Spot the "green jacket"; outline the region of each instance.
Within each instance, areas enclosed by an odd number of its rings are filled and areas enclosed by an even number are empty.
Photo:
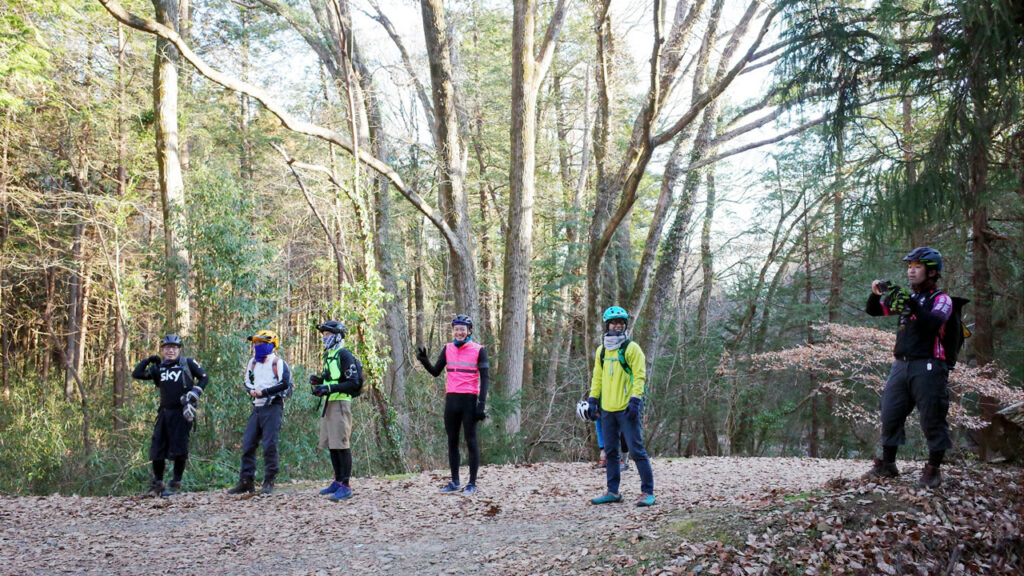
[[[638,343],[630,341],[624,352],[625,359],[632,372],[631,377],[620,363],[618,350],[606,351],[602,367],[601,356],[603,345],[596,349],[590,396],[600,399],[601,411],[616,412],[625,410],[631,396],[642,398],[645,390],[646,372],[645,356]]]
[[[340,347],[324,352],[323,359],[323,370],[322,375],[324,385],[331,386],[332,388],[343,380],[344,371],[342,367],[343,359],[341,353],[345,348]],[[328,396],[327,402],[340,400],[349,401],[353,400],[351,395],[340,392],[333,392]]]

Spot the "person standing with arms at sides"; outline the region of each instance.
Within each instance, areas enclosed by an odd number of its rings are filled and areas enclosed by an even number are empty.
[[[942,344],[945,325],[953,312],[953,299],[936,287],[943,268],[942,255],[930,247],[919,247],[902,258],[907,264],[907,276],[912,292],[884,280],[874,280],[865,310],[871,316],[899,316],[893,363],[883,391],[881,403],[881,431],[882,459],[875,458],[873,467],[865,474],[865,478],[886,478],[900,475],[895,462],[899,446],[905,443],[905,421],[916,405],[919,412],[921,427],[927,441],[929,455],[918,482],[919,487],[935,488],[941,484],[940,468],[946,451],[952,447],[947,419],[949,404],[947,353]]]
[[[447,437],[448,456],[452,480],[438,491],[442,494],[461,492],[472,496],[477,490],[477,476],[480,460],[480,455],[477,434],[477,424],[486,417],[486,399],[489,382],[489,371],[486,348],[472,340],[473,323],[470,317],[459,313],[451,322],[453,341],[445,345],[435,363],[431,365],[426,348],[420,346],[417,351],[417,359],[432,376],[438,377],[444,369],[446,373],[446,393],[444,415],[444,424]],[[459,436],[460,426],[464,435],[469,458],[469,481],[463,488],[460,484],[459,470],[461,462],[459,447]]]
[[[181,491],[183,474],[189,453],[189,437],[197,411],[197,403],[208,383],[208,376],[195,359],[181,356],[183,341],[177,334],[167,334],[161,342],[160,355],[152,355],[138,363],[131,374],[135,380],[151,380],[160,392],[160,403],[149,450],[153,473],[148,494],[152,496],[169,496]],[[163,481],[167,459],[173,460],[173,478],[166,486]]]
[[[278,450],[278,438],[283,419],[284,402],[292,389],[290,367],[276,353],[279,340],[275,331],[261,330],[248,338],[253,344],[253,357],[249,360],[243,379],[243,384],[252,401],[253,407],[249,417],[242,441],[242,454],[240,476],[237,485],[227,491],[230,495],[254,492],[254,478],[256,470],[256,449],[262,443],[265,470],[260,494],[270,494],[274,492],[275,479],[279,469]]]
[[[627,337],[628,313],[622,307],[612,306],[605,310],[602,316],[605,328],[602,345],[596,350],[590,395],[588,399],[590,418],[595,421],[599,418],[604,439],[607,461],[614,464],[605,466],[607,489],[605,494],[591,500],[592,505],[621,502],[623,498],[619,493],[621,470],[614,463],[619,461],[619,446],[617,440],[621,432],[625,438],[631,457],[634,461],[641,480],[641,495],[636,504],[641,507],[655,505],[653,471],[642,441],[642,426],[643,398],[646,379],[645,355],[639,345]]]
[[[335,480],[326,488],[320,491],[320,495],[327,495],[333,501],[341,501],[352,497],[353,493],[350,484],[352,461],[350,446],[352,423],[351,400],[358,391],[361,377],[359,366],[355,358],[343,345],[346,329],[343,323],[335,320],[329,320],[318,327],[323,342],[322,369],[321,374],[312,374],[309,379],[313,395],[326,399],[319,426],[319,447],[329,451]]]

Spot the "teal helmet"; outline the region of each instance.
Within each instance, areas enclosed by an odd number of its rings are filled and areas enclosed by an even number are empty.
[[[611,320],[616,319],[621,319],[626,321],[628,326],[629,317],[628,312],[620,306],[611,306],[604,311],[602,319],[606,327]]]

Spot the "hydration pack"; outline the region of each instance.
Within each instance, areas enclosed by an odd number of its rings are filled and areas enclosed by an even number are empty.
[[[946,364],[951,371],[955,366],[966,339],[973,335],[963,321],[963,307],[971,300],[960,297],[951,297],[952,303],[952,310],[948,319],[940,331],[940,340],[946,355]]]

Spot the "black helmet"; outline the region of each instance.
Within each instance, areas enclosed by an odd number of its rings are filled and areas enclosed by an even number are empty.
[[[938,272],[942,273],[943,265],[942,255],[935,249],[928,247],[918,247],[904,257],[903,260],[908,262],[917,261],[925,265],[927,270],[933,268]]]
[[[471,331],[473,328],[473,323],[472,319],[468,315],[460,314],[455,317],[451,323],[452,326],[461,325],[466,325]]]
[[[319,325],[317,330],[321,332],[325,331],[340,335],[341,337],[345,337],[347,331],[344,324],[342,322],[334,320],[329,320]]]
[[[180,336],[176,334],[168,334],[162,339],[161,343],[161,347],[167,345],[172,345],[181,348],[183,347],[183,342]]]

